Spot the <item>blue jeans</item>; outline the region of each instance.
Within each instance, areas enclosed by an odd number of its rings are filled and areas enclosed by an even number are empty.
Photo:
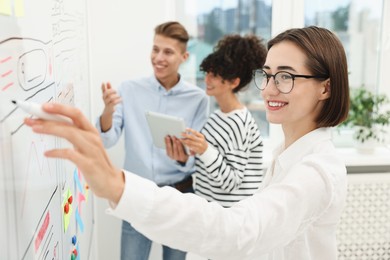
[[[127,222],[123,220],[122,224],[121,247],[121,260],[148,260],[151,248],[152,241],[137,231]],[[163,260],[185,260],[186,256],[186,252],[174,249],[163,245]]]
[[[121,260],[148,260],[151,248],[152,241],[134,229],[130,223],[123,221],[122,223],[121,246]],[[168,247],[163,245],[163,260],[185,260],[187,253],[179,250]],[[191,184],[191,186],[187,187],[180,192],[184,193],[193,193],[194,191]]]

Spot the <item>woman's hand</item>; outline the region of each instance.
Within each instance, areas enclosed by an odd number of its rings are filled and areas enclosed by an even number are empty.
[[[52,103],[43,104],[43,110],[47,112],[62,115],[70,118],[73,122],[73,124],[27,118],[24,122],[28,126],[30,126],[35,133],[52,135],[66,139],[73,145],[73,148],[62,148],[50,150],[45,152],[45,156],[55,158],[67,159],[73,162],[80,169],[86,180],[89,186],[96,195],[107,199],[115,203],[119,201],[124,189],[124,176],[123,172],[114,166],[107,155],[98,132],[95,128],[77,108],[65,105]]]
[[[188,147],[191,152],[192,155],[197,154],[201,155],[202,154],[207,150],[208,144],[204,136],[204,135],[197,131],[190,128],[187,128],[185,133],[182,133],[182,139],[180,139],[183,144]]]

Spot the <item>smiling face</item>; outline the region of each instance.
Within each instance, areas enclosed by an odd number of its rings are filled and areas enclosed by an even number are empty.
[[[287,94],[283,94],[277,89],[273,78],[271,77],[266,87],[261,93],[265,103],[267,114],[267,118],[270,123],[281,124],[284,129],[291,129],[292,131],[307,132],[317,128],[315,121],[323,105],[323,101],[330,97],[329,84],[329,80],[321,81],[313,79],[299,78],[295,78],[294,82],[294,86],[291,92]],[[280,71],[285,71],[293,74],[312,75],[306,64],[307,57],[303,51],[293,43],[289,41],[283,41],[272,46],[268,53],[264,67],[264,71],[268,74],[274,74]]]
[[[227,113],[235,109],[241,108],[242,106],[234,92],[234,89],[240,84],[240,80],[241,79],[237,78],[230,80],[223,79],[220,75],[216,75],[211,72],[207,72],[205,76],[206,94],[215,98],[221,111]]]
[[[155,76],[165,87],[165,82],[176,82],[178,77],[178,71],[179,67],[188,57],[188,53],[186,52],[184,44],[179,42],[178,40],[160,35],[156,34],[154,38],[153,48],[151,54],[151,60]]]
[[[233,89],[238,85],[237,78],[236,80],[228,81],[230,80],[225,80],[220,76],[213,73],[206,73],[205,77],[206,91],[207,95],[216,97],[220,97],[227,94],[233,94]]]

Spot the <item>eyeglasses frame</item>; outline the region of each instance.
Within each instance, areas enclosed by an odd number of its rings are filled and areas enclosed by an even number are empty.
[[[293,90],[294,86],[295,78],[304,78],[309,79],[311,78],[326,79],[330,77],[327,75],[312,75],[292,74],[292,73],[285,71],[278,71],[277,73],[273,74],[269,74],[265,71],[262,69],[255,69],[257,70],[253,70],[252,74],[256,88],[257,88],[262,91],[266,88],[268,84],[271,77],[274,79],[274,83],[275,81],[275,77],[280,73],[285,73],[289,74],[292,78],[292,85],[291,89],[287,92],[284,92],[279,89],[276,83],[275,84],[276,88],[278,89],[280,93],[287,94],[291,92]],[[266,75],[267,81],[264,88],[259,87],[256,83],[255,76],[257,71],[258,72],[261,71]]]

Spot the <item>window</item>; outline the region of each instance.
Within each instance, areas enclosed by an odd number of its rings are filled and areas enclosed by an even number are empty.
[[[186,13],[190,16],[194,16],[196,20],[195,29],[195,34],[191,33],[194,38],[190,40],[188,47],[190,54],[190,59],[184,67],[182,73],[185,72],[183,76],[195,82],[198,86],[205,87],[203,73],[199,71],[199,66],[201,62],[208,54],[212,52],[214,46],[223,35],[228,34],[239,34],[243,35],[252,33],[257,35],[264,39],[264,45],[271,37],[272,7],[271,0],[192,0],[186,2]],[[238,94],[240,99],[251,111],[264,137],[269,136],[269,124],[266,120],[264,107],[259,90],[251,84],[248,89]],[[218,107],[215,101],[211,98],[211,112]]]
[[[386,68],[389,63],[389,27],[390,4],[383,0],[331,0],[327,1],[317,0],[293,0],[289,1],[279,0],[192,0],[184,1],[176,0],[179,20],[183,21],[193,37],[190,43],[189,48],[191,54],[190,61],[186,63],[184,77],[204,88],[203,77],[199,70],[199,64],[206,55],[211,52],[214,45],[223,34],[232,33],[238,33],[243,34],[253,32],[268,41],[271,37],[288,28],[316,25],[330,29],[338,35],[344,46],[348,60],[350,87],[356,87],[363,86],[375,92],[383,92],[390,96],[389,79]],[[269,125],[265,118],[264,106],[259,92],[251,85],[248,90],[240,94],[240,99],[251,110],[259,125],[264,137],[268,137],[271,147],[278,143],[282,135],[279,125]],[[335,141],[337,146],[352,146],[352,133],[347,134],[343,132]],[[215,109],[216,105],[212,104],[211,111]]]
[[[383,2],[380,0],[376,1],[364,0],[334,0],[325,2],[318,0],[313,0],[309,1],[305,1],[305,26],[315,25],[327,28],[336,33],[339,37],[345,49],[347,57],[349,74],[349,83],[351,88],[354,88],[363,86],[371,91],[376,92],[380,91],[379,87],[380,83],[379,74],[380,68],[382,9],[383,11]],[[340,129],[334,133],[335,144],[340,147],[345,146],[347,147],[352,146],[353,142],[352,136],[355,131],[352,129]]]
[[[373,1],[369,0],[333,0],[324,2],[320,0],[305,1],[305,26],[315,25],[327,28],[331,30],[337,34],[341,40],[346,51],[348,61],[350,88],[364,86],[373,91],[377,91],[380,51],[379,47],[381,40],[381,28],[383,4],[382,0]]]

